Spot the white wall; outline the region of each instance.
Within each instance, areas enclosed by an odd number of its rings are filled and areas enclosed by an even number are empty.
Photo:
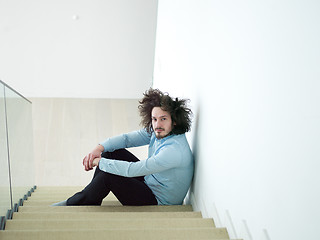
[[[0,0],[0,79],[27,97],[70,97],[93,98],[140,98],[142,93],[151,86],[152,82],[155,38],[157,10],[157,0],[48,0],[44,1],[38,0],[16,0],[8,1]]]
[[[245,0],[232,1],[160,0],[158,10],[154,86],[177,96],[189,97],[195,114],[194,130],[188,135],[196,158],[196,171],[191,197],[195,207],[203,212],[205,216],[214,217],[218,226],[227,226],[231,238],[284,240],[318,239],[317,226],[320,220],[320,201],[319,184],[320,154],[319,150],[320,136],[320,94],[319,68],[320,58],[320,37],[319,18],[320,5],[318,1],[306,0],[288,1],[284,0],[258,1]]]

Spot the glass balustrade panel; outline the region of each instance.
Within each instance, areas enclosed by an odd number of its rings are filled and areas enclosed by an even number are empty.
[[[0,84],[0,216],[6,216],[7,211],[12,208],[11,207],[11,200],[9,176],[8,156],[7,141],[6,124],[5,107],[4,90],[4,86],[1,81]]]
[[[13,203],[18,203],[21,198],[34,186],[34,168],[33,145],[32,116],[32,104],[27,100],[9,88],[5,87],[5,92],[7,115],[8,141],[11,176],[12,196]]]

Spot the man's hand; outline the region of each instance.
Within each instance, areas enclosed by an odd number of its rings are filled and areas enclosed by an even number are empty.
[[[99,163],[101,159],[101,157],[97,158],[96,157],[93,161],[93,167],[98,167],[99,165]]]
[[[99,158],[98,165],[101,158],[101,154],[104,150],[104,147],[101,145],[99,145],[88,154],[84,157],[83,162],[84,167],[86,171],[92,170],[94,166],[93,163],[94,159],[95,159]]]

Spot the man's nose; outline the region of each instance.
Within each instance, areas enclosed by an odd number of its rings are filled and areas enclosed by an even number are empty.
[[[156,128],[162,127],[161,126],[161,125],[160,121],[157,121],[156,124]]]

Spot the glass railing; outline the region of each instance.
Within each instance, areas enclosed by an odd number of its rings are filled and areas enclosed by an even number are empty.
[[[6,126],[5,101],[4,95],[5,87],[1,82],[0,85],[0,167],[0,216],[5,216],[7,212],[8,209],[12,209],[11,194],[10,181],[9,177],[8,154],[7,135]]]
[[[0,80],[0,165],[0,207],[1,225],[4,225],[5,220],[11,217],[13,211],[17,211],[17,209],[34,189],[34,169],[33,146],[32,113],[32,103]]]

